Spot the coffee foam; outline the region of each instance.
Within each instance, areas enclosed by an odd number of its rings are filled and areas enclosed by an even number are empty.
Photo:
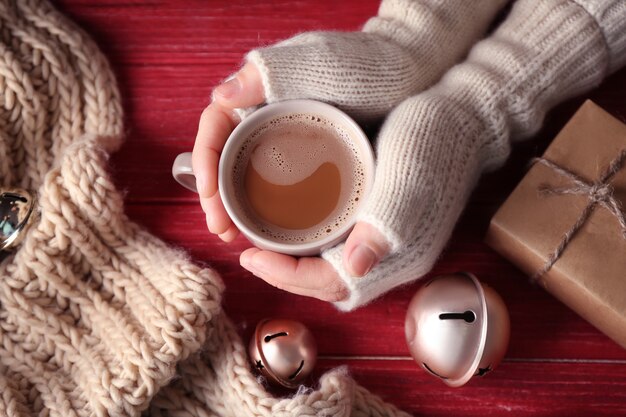
[[[350,135],[343,129],[332,122],[321,117],[298,113],[273,119],[260,126],[244,141],[237,156],[233,175],[235,196],[248,221],[246,222],[270,239],[281,242],[311,242],[321,239],[344,224],[353,215],[360,203],[365,183],[365,175],[363,163],[359,157],[359,151]],[[303,230],[294,230],[284,229],[272,224],[268,224],[256,217],[246,202],[243,181],[248,163],[266,180],[277,185],[289,185],[297,183],[312,175],[325,162],[333,163],[339,169],[341,181],[341,191],[337,207],[324,221],[313,227]]]

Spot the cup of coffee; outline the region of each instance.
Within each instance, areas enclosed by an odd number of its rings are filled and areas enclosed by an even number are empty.
[[[239,230],[258,248],[298,256],[315,255],[345,239],[354,225],[357,214],[365,202],[373,184],[375,163],[372,148],[366,135],[352,119],[340,110],[327,104],[311,100],[289,100],[262,107],[243,120],[233,131],[226,142],[220,157],[218,172],[218,188],[226,211]],[[184,153],[177,156],[172,169],[173,177],[184,186],[196,192],[191,163],[191,153]]]

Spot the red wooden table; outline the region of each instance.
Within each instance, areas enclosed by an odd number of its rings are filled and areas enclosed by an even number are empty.
[[[240,251],[249,245],[242,237],[228,246],[208,233],[196,196],[176,185],[169,175],[174,155],[191,149],[200,112],[208,102],[212,87],[237,67],[244,52],[303,31],[318,29],[356,30],[377,9],[379,0],[284,0],[269,2],[253,0],[159,1],[153,0],[61,0],[58,5],[95,37],[111,61],[121,84],[126,112],[127,142],[111,161],[118,187],[126,191],[126,208],[131,217],[163,239],[190,252],[194,259],[218,270],[226,283],[225,308],[247,338],[258,319],[268,316],[285,317],[303,321],[315,332],[321,356],[316,374],[345,363],[361,384],[407,411],[424,416],[613,416],[626,415],[626,352],[540,288],[529,285],[527,277],[481,242],[491,216],[523,175],[529,157],[540,154],[582,101],[583,97],[564,104],[550,114],[544,129],[535,139],[516,147],[508,165],[499,171],[483,178],[433,275],[460,270],[472,271],[501,294],[510,309],[512,328],[510,347],[503,364],[493,373],[460,389],[451,389],[424,373],[410,358],[404,341],[403,326],[406,307],[419,282],[396,291],[357,311],[344,315],[325,303],[280,292],[244,271],[237,262]],[[616,116],[626,120],[626,69],[612,77],[588,96]]]

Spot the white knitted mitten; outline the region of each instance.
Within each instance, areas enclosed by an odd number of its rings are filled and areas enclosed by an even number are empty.
[[[342,245],[329,250],[322,256],[335,266],[350,291],[349,299],[337,304],[340,309],[348,310],[365,303],[394,287],[416,279],[430,270],[446,243],[481,173],[502,165],[509,155],[512,142],[529,137],[538,131],[547,111],[557,103],[597,86],[603,78],[626,64],[626,0],[519,0],[497,31],[472,49],[466,62],[453,67],[435,87],[403,102],[388,117],[377,140],[378,164],[374,189],[360,220],[370,223],[385,234],[392,246],[392,253],[363,278],[351,278],[342,267]]]
[[[464,57],[471,46],[483,35],[494,16],[507,0],[382,0],[378,15],[367,22],[362,32],[319,32],[305,33],[272,46],[252,51],[246,58],[260,69],[268,103],[289,99],[309,98],[327,102],[347,111],[360,121],[382,118],[396,105],[406,98],[434,84],[446,70]]]

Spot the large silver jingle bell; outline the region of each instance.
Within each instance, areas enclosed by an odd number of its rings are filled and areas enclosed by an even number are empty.
[[[259,322],[249,345],[249,354],[255,368],[271,383],[292,389],[298,387],[312,371],[315,365],[317,357],[317,348],[314,337],[308,328],[299,322],[291,320],[272,320],[266,319]]]
[[[495,368],[503,358],[508,346],[510,331],[510,323],[507,309],[501,297],[491,288],[480,283],[471,273],[458,273],[433,278],[418,291],[409,304],[405,324],[405,336],[412,356],[426,371],[437,377],[449,386],[456,387],[462,386],[474,376],[483,376]]]

